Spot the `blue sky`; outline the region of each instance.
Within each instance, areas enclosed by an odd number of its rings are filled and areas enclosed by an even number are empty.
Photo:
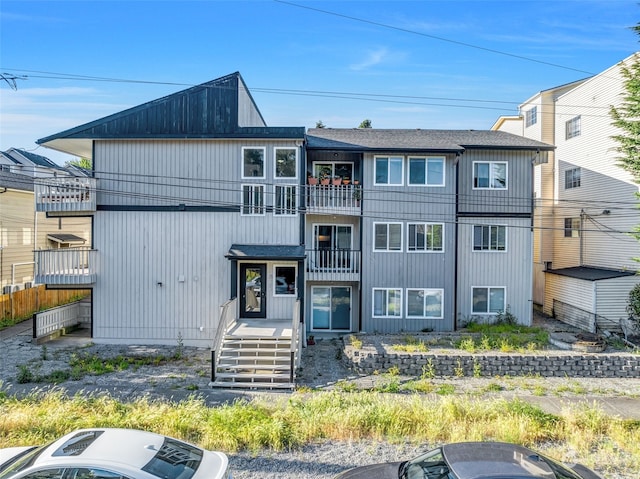
[[[32,150],[61,163],[70,158],[34,144],[38,139],[239,70],[243,76],[269,126],[314,126],[319,119],[328,127],[357,127],[364,118],[371,119],[374,128],[489,129],[499,115],[516,113],[518,104],[537,92],[601,72],[638,50],[638,38],[629,28],[640,21],[638,0],[443,1],[213,1],[58,1],[2,0],[0,7],[0,74],[19,77],[16,92],[4,80],[0,86],[0,150],[16,147]]]

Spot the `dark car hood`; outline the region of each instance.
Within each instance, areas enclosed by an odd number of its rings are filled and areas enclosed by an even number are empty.
[[[396,462],[392,463],[385,463],[369,465],[354,468],[343,472],[337,475],[334,479],[398,479],[400,466],[405,462]]]

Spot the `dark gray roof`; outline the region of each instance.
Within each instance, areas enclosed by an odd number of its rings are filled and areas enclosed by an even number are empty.
[[[553,150],[554,146],[502,131],[482,130],[433,130],[411,129],[376,129],[358,128],[348,129],[317,128],[307,130],[307,148],[312,149],[332,149],[367,151],[391,151],[396,150],[413,151],[461,152],[466,149],[477,148],[482,149]]]
[[[246,245],[238,244],[233,244],[228,252],[225,256],[230,259],[257,260],[303,260],[305,256],[304,246],[298,245],[275,245],[253,244]]]
[[[62,167],[58,165],[51,160],[44,156],[29,152],[25,150],[14,148],[8,150],[1,153],[11,161],[19,165],[24,165],[23,160],[18,158],[17,154],[21,155],[35,165],[49,168],[58,169],[62,169]]]
[[[0,170],[0,188],[7,188],[26,191],[34,191],[34,179],[29,176],[18,174],[2,170]]]
[[[558,269],[546,270],[547,273],[555,274],[589,281],[594,281],[610,279],[636,275],[635,271],[609,269],[584,266],[579,267],[573,267]]]
[[[38,140],[37,143],[66,152],[89,158],[92,156],[91,141],[95,139],[174,139],[197,138],[259,138],[304,139],[304,127],[267,127],[254,101],[239,72],[236,72],[99,119]],[[241,112],[253,112],[253,125],[241,126]]]
[[[50,240],[60,243],[85,243],[86,239],[73,234],[57,233],[51,233],[47,235]]]

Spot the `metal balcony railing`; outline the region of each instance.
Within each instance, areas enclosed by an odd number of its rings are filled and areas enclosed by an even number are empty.
[[[358,281],[360,277],[360,262],[361,252],[357,250],[341,249],[314,249],[306,251],[307,261],[307,279],[312,280],[325,280]]]

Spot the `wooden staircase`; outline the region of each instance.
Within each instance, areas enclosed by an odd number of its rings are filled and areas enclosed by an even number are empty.
[[[216,356],[215,372],[211,386],[228,388],[273,389],[279,388],[294,389],[294,372],[292,368],[292,341],[290,328],[286,329],[276,328],[264,328],[264,332],[260,333],[259,328],[253,327],[248,328],[236,325],[224,335],[220,349]]]

